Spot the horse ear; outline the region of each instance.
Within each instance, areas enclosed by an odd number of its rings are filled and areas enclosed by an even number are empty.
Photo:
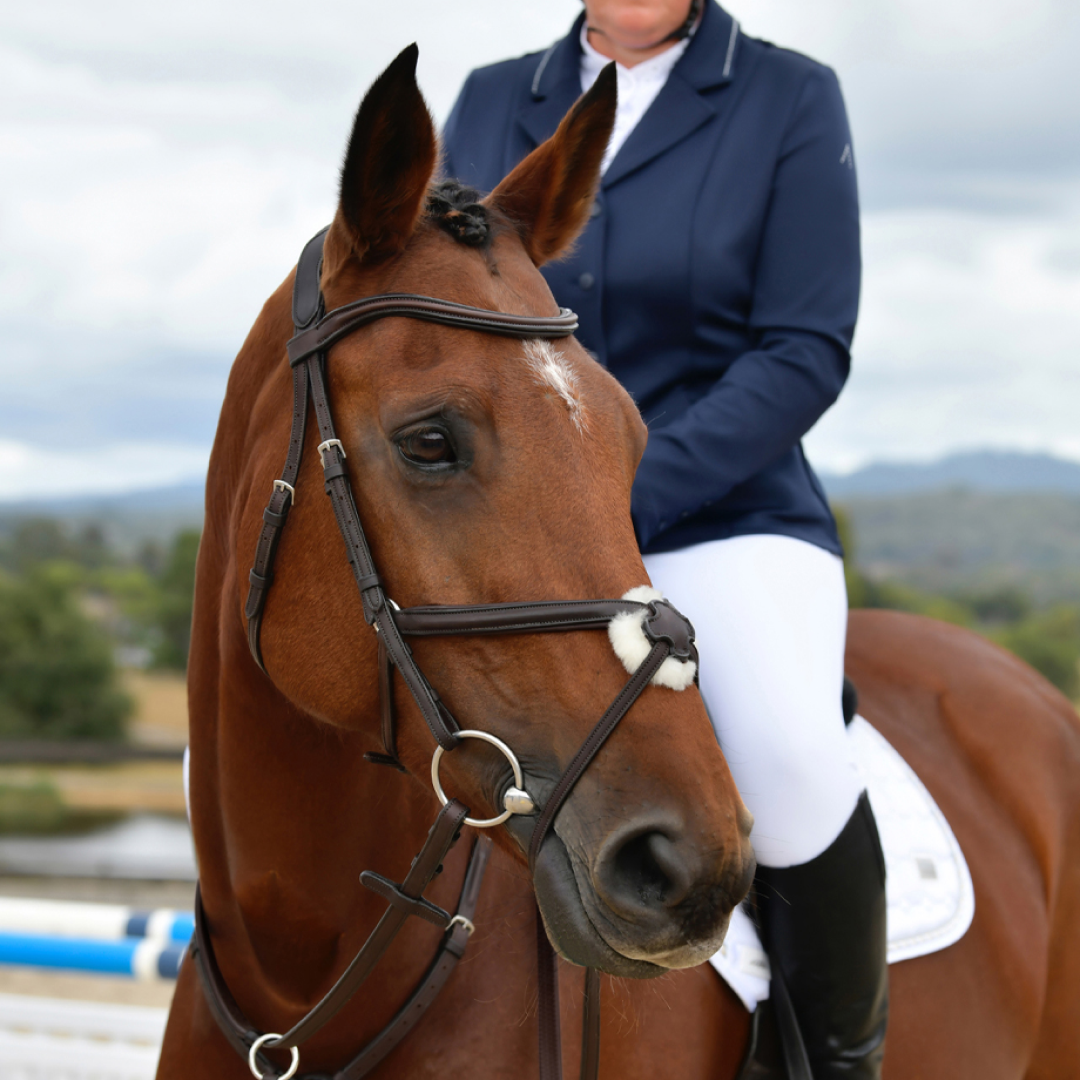
[[[361,259],[375,260],[398,254],[404,248],[416,226],[437,160],[437,143],[432,119],[416,82],[417,44],[408,45],[374,82],[364,98],[357,113],[341,173],[339,219],[349,237],[354,254]]]
[[[599,180],[599,170],[614,125],[617,91],[615,63],[605,67],[591,88],[579,99],[560,124],[555,134],[525,158],[497,187],[489,198],[516,226],[530,259],[538,266],[565,253],[587,223]]]

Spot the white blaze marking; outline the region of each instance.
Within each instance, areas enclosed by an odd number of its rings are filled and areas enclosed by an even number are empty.
[[[578,375],[565,356],[546,340],[535,339],[524,342],[525,361],[540,383],[554,391],[567,406],[572,421],[579,432],[585,432],[588,426],[582,399]]]

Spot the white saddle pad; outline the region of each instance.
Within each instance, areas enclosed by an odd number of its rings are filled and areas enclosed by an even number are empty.
[[[974,913],[974,891],[966,861],[953,832],[928,791],[895,749],[862,716],[856,716],[848,731],[878,825],[887,867],[887,931],[889,964],[939,951],[959,940],[970,926]],[[734,913],[725,943],[710,962],[751,1011],[769,996],[769,963],[751,919],[740,906]]]

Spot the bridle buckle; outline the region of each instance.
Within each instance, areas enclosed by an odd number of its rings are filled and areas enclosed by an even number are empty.
[[[451,932],[456,925],[460,925],[465,930],[466,934],[470,937],[475,933],[476,927],[472,921],[464,916],[456,913],[451,919],[447,927],[447,933]]]
[[[282,479],[275,479],[273,482],[273,490],[287,491],[290,496],[292,504],[296,505],[296,492],[294,486]]]
[[[320,457],[320,461],[325,471],[326,467],[326,454],[331,448],[336,446],[340,452],[343,459],[347,457],[345,450],[340,440],[336,438],[332,438],[320,443],[317,448]]]

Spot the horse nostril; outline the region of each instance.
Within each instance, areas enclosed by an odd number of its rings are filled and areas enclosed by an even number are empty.
[[[681,856],[675,843],[662,832],[652,831],[636,835],[618,848],[601,869],[601,882],[605,898],[612,906],[631,915],[676,906],[684,900],[693,886],[693,875]]]

